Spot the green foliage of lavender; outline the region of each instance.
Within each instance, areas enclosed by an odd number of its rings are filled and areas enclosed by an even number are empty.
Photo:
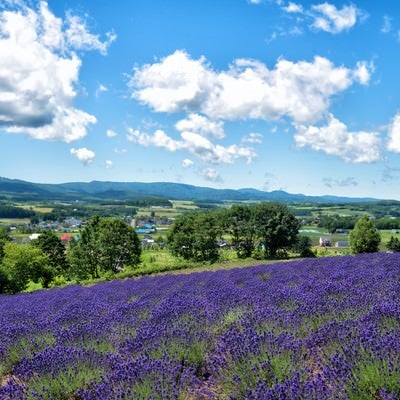
[[[90,287],[72,286],[26,294],[0,295],[0,399],[181,399],[367,399],[394,400],[400,397],[400,255],[377,253],[340,257],[297,261],[222,271],[130,279],[103,283]]]

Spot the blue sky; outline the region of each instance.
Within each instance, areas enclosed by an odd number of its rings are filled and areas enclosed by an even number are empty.
[[[48,1],[0,0],[0,176],[39,182],[59,182],[101,180],[154,182],[169,181],[224,188],[252,187],[265,190],[277,190],[314,195],[329,194],[400,199],[400,3],[396,1],[360,1],[213,0],[191,1],[182,0],[82,1]]]

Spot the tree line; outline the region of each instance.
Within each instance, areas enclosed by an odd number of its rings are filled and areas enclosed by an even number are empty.
[[[139,238],[134,229],[121,219],[94,216],[80,231],[78,240],[72,237],[66,246],[53,231],[46,230],[35,240],[26,244],[16,244],[5,229],[0,229],[0,293],[16,293],[26,289],[30,281],[39,282],[45,288],[60,280],[66,281],[92,279],[115,274],[127,267],[135,268],[140,263],[141,245]],[[312,251],[310,238],[297,234],[301,224],[285,205],[275,203],[260,203],[252,205],[234,205],[228,209],[220,208],[210,211],[192,212],[179,216],[168,233],[167,246],[172,255],[196,262],[215,262],[220,258],[222,249],[229,245],[236,253],[238,258],[275,259],[287,256],[287,251],[292,250],[302,257],[315,256]],[[350,244],[353,253],[378,251],[381,238],[373,222],[368,216],[364,215],[356,223],[350,235]],[[393,236],[387,246],[391,251],[400,251],[400,241]]]
[[[51,283],[58,280],[67,281],[99,278],[101,274],[113,274],[120,271],[127,266],[136,266],[140,261],[141,248],[139,239],[135,231],[121,219],[109,218],[102,218],[95,216],[81,229],[79,241],[72,237],[66,247],[56,234],[49,230],[45,231],[36,239],[29,243],[23,244],[18,244],[14,242],[5,230],[0,230],[0,293],[16,293],[26,289],[30,281],[41,284],[44,288],[50,287]]]
[[[22,207],[17,207],[9,205],[0,205],[0,218],[29,218],[34,217],[35,213],[33,210],[21,208]]]
[[[331,216],[320,216],[319,218],[318,227],[322,227],[327,229],[330,233],[334,233],[338,229],[343,229],[350,230],[354,229],[356,223],[360,217],[352,216],[342,217],[338,215],[333,215]],[[388,230],[391,229],[400,229],[400,218],[388,217],[383,217],[374,219],[375,228],[380,229]]]
[[[202,212],[179,215],[167,236],[168,245],[173,255],[182,257],[189,260],[198,261],[217,261],[220,254],[219,249],[224,243],[223,238],[228,237],[239,258],[245,258],[254,256],[258,258],[274,258],[285,252],[289,248],[299,243],[298,231],[301,223],[291,214],[286,206],[276,203],[262,203],[253,205],[234,205],[228,209],[218,209],[208,212]]]

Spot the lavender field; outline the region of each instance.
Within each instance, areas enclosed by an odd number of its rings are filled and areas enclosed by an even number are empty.
[[[89,287],[73,286],[28,294],[0,297],[0,399],[400,399],[400,254],[373,254],[308,260],[214,272],[193,273],[189,275],[170,275],[104,283]]]

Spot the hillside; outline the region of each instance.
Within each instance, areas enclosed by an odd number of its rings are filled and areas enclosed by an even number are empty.
[[[301,203],[305,202],[322,203],[350,203],[376,201],[378,199],[366,198],[354,198],[329,195],[319,196],[309,196],[302,194],[293,194],[282,191],[274,191],[268,192],[250,188],[238,189],[218,189],[206,187],[201,187],[179,183],[163,182],[146,183],[142,182],[105,182],[101,181],[64,183],[60,184],[43,184],[4,178],[0,178],[0,199],[25,200],[72,200],[137,199],[150,196],[163,198],[198,201],[244,201],[248,200],[261,201],[277,201],[287,203]]]

